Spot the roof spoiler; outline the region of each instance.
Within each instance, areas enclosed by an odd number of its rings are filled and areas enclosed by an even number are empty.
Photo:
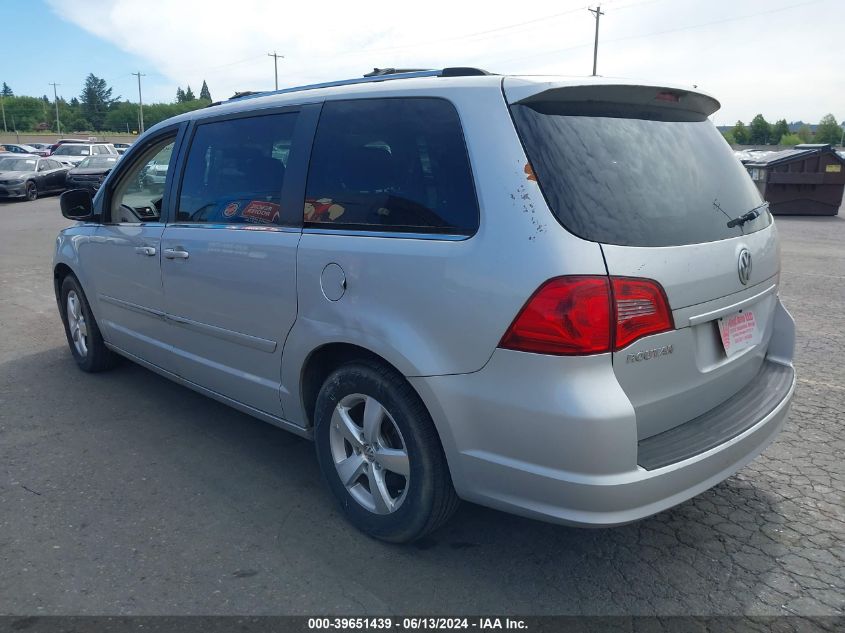
[[[681,88],[624,84],[602,83],[583,85],[563,85],[552,82],[521,82],[513,83],[505,80],[505,92],[510,104],[540,105],[564,104],[574,110],[586,110],[593,106],[610,110],[622,107],[638,106],[649,111],[686,112],[696,115],[696,118],[706,118],[721,108],[719,101],[706,94]]]

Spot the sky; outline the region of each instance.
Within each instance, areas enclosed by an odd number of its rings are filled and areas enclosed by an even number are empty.
[[[273,50],[285,57],[278,60],[280,87],[355,77],[378,67],[440,68],[447,66],[477,66],[496,73],[583,75],[591,74],[595,20],[583,0],[516,2],[469,2],[430,0],[420,3],[383,0],[288,2],[281,0],[237,0],[225,3],[201,0],[2,0],[5,50],[0,76],[17,94],[52,95],[51,81],[59,83],[58,94],[68,99],[79,94],[89,72],[105,79],[116,95],[138,102],[138,80],[130,73],[142,71],[143,102],[174,101],[177,86],[190,85],[196,95],[205,78],[215,100],[227,98],[237,91],[274,88]],[[845,78],[841,43],[845,29],[845,0],[603,0],[600,25],[598,74],[698,87],[719,99],[723,108],[712,117],[719,126],[749,120],[759,112],[771,121],[781,118],[817,123],[828,111],[845,120]]]

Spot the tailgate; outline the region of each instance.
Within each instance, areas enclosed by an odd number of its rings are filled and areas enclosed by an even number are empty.
[[[764,359],[771,335],[777,298],[779,263],[776,232],[773,226],[744,237],[709,244],[667,248],[641,248],[603,245],[609,274],[657,279],[666,290],[676,330],[643,338],[614,354],[614,373],[636,410],[639,439],[647,438],[690,420],[712,409],[738,392],[757,374]],[[753,314],[756,340],[729,356],[720,334],[719,321],[726,323],[732,316]],[[739,279],[738,266],[739,254],[744,250],[750,252],[753,264],[750,281],[745,286]]]

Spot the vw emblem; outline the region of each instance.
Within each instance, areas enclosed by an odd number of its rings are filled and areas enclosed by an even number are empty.
[[[747,285],[750,279],[752,268],[752,257],[750,251],[747,249],[743,248],[739,254],[738,263],[738,273],[739,279],[743,285]]]

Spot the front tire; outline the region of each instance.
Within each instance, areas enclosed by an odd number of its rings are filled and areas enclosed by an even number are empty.
[[[67,275],[62,282],[60,292],[61,313],[66,335],[71,352],[78,366],[84,371],[92,373],[108,370],[116,364],[117,356],[106,347],[85,295],[77,279],[72,275]]]
[[[460,503],[453,487],[445,457],[431,417],[417,394],[403,378],[390,368],[366,361],[355,361],[338,368],[326,379],[318,395],[315,410],[315,442],[317,455],[323,476],[350,522],[368,535],[390,542],[402,543],[417,540],[445,523]]]
[[[30,181],[25,184],[25,196],[26,200],[31,201],[37,200],[39,193],[37,187],[35,183]]]

